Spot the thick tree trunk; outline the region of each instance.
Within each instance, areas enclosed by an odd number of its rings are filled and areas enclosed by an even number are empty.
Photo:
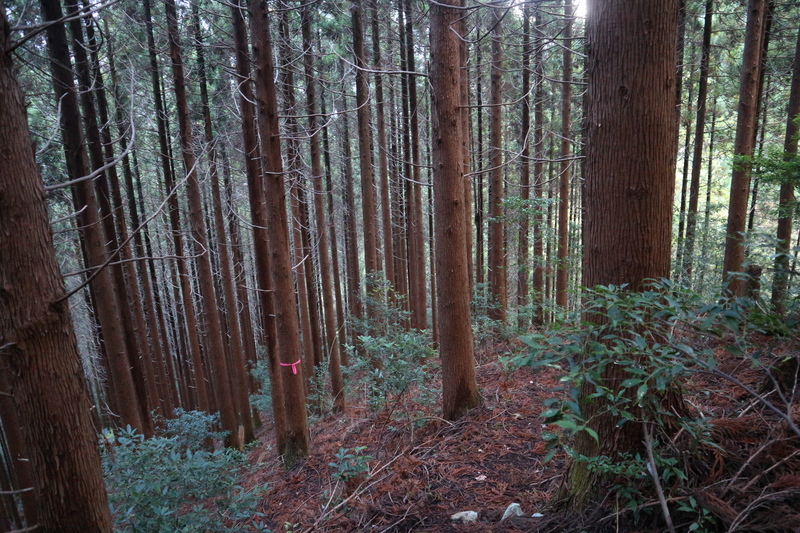
[[[734,157],[752,157],[754,146],[758,91],[761,67],[761,54],[768,0],[749,0],[748,13],[741,73],[737,125],[734,147]],[[750,181],[750,164],[742,161],[735,165],[732,175],[728,213],[723,271],[723,283],[731,295],[740,296],[744,294],[745,283],[741,276],[745,253],[745,236],[747,209]]]
[[[310,439],[305,401],[300,332],[298,321],[289,249],[289,231],[278,119],[277,95],[273,77],[274,73],[267,6],[252,1],[250,5],[255,71],[256,99],[258,110],[258,131],[260,137],[265,186],[263,199],[269,224],[268,229],[271,260],[271,276],[273,283],[276,325],[284,390],[284,403],[286,410],[286,421],[284,447],[277,452],[283,456],[285,465],[290,468],[309,453]]]
[[[292,63],[292,51],[290,46],[289,23],[288,18],[289,10],[285,9],[280,12],[279,31],[280,36],[279,57],[282,64],[279,75],[285,115],[287,177],[289,184],[289,201],[292,217],[292,260],[302,337],[303,363],[306,373],[306,387],[313,378],[316,355],[319,345],[314,342],[319,339],[312,332],[312,327],[319,324],[312,324],[310,296],[314,289],[306,284],[306,275],[313,261],[304,249],[304,227],[308,227],[301,219],[301,177],[303,169],[298,146],[299,130],[297,120],[294,74]]]
[[[24,422],[22,429],[32,468],[38,505],[38,530],[46,532],[67,531],[111,532],[111,520],[87,391],[62,281],[55,255],[45,202],[45,194],[30,140],[23,97],[16,81],[10,52],[10,29],[4,13],[0,18],[0,110],[0,133],[4,146],[0,160],[0,266],[0,359],[10,367],[10,383],[16,408]],[[49,6],[50,21],[61,10]],[[67,91],[77,112],[74,93]]]
[[[462,151],[461,82],[462,69],[460,48],[465,44],[456,31],[460,28],[461,4],[458,0],[430,3],[431,22],[430,26],[431,60],[430,73],[433,107],[433,160],[435,209],[437,297],[440,353],[442,360],[443,418],[453,420],[481,403],[476,381],[473,340],[470,318],[470,296],[466,233],[469,227],[465,200]]]
[[[624,0],[598,0],[587,15],[588,76],[586,157],[584,198],[585,208],[583,278],[585,287],[626,284],[629,291],[641,291],[648,279],[669,277],[670,269],[673,188],[675,167],[674,137],[677,133],[674,100],[676,31],[675,0],[656,3],[631,3]],[[583,431],[576,436],[576,454],[588,457],[607,456],[613,459],[623,453],[639,451],[642,446],[641,425],[631,422],[621,425],[600,399],[586,401],[588,386],[582,391],[582,416],[599,436],[597,441]],[[587,467],[587,461],[575,461],[570,468],[566,493],[573,510],[579,511],[603,491],[603,483]],[[602,377],[606,386],[614,388],[624,373],[617,365],[610,365]],[[589,320],[602,321],[602,316],[588,315]]]

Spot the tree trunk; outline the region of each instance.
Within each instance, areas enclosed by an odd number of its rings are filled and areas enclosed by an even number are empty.
[[[443,417],[452,421],[481,403],[476,381],[473,340],[470,318],[470,297],[466,234],[468,230],[467,207],[465,203],[462,149],[461,84],[462,67],[460,49],[465,44],[456,31],[464,27],[460,23],[462,3],[457,0],[430,3],[431,21],[430,25],[431,63],[430,70],[433,110],[433,159],[435,211],[437,296],[440,355],[442,359]]]
[[[268,228],[271,259],[271,275],[273,283],[276,326],[284,387],[284,403],[286,410],[286,422],[284,447],[277,452],[283,456],[285,465],[290,468],[309,453],[309,433],[304,390],[304,372],[301,364],[300,332],[296,310],[296,301],[292,279],[292,268],[289,250],[289,233],[283,165],[281,155],[277,100],[267,9],[266,5],[254,2],[250,4],[255,71],[256,99],[258,110],[258,131],[260,137],[265,186],[263,199],[269,224]]]
[[[193,136],[188,104],[176,9],[174,0],[166,0],[165,5],[174,88],[177,108],[183,161],[186,172],[186,180],[189,214],[196,258],[197,277],[202,303],[202,311],[205,319],[208,342],[207,358],[213,367],[217,393],[216,397],[222,428],[229,432],[225,440],[227,446],[237,448],[243,447],[239,433],[234,401],[222,337],[223,335],[213,275],[200,187],[196,167],[197,163],[193,148]]]
[[[245,156],[249,202],[251,215],[259,301],[261,305],[269,366],[272,406],[278,452],[286,448],[287,428],[284,383],[277,341],[277,329],[274,310],[275,302],[272,291],[273,285],[271,277],[272,263],[270,255],[268,226],[270,221],[263,201],[266,195],[260,161],[261,155],[255,123],[255,99],[250,81],[251,73],[244,13],[248,6],[244,0],[239,0],[238,5],[231,6],[236,60],[236,71],[239,84],[239,100],[242,116],[243,145]]]
[[[345,397],[343,380],[341,372],[338,335],[339,329],[337,324],[331,266],[330,248],[328,236],[328,224],[325,212],[325,194],[323,183],[320,138],[320,129],[318,123],[316,95],[316,85],[313,67],[313,53],[311,31],[311,10],[305,3],[301,12],[301,21],[304,53],[303,58],[305,80],[311,166],[311,178],[314,201],[314,213],[318,235],[318,253],[320,265],[320,276],[329,370],[331,378],[332,392],[335,413],[343,411],[345,406]],[[385,241],[387,276],[393,284],[393,275],[389,277],[388,269],[392,262],[391,243]],[[382,126],[382,106],[381,95],[378,95],[379,103],[379,145],[381,137],[380,132]],[[386,233],[388,228],[384,223],[384,238],[391,241],[391,233]],[[388,211],[388,205],[384,203],[384,218]],[[385,159],[385,137],[382,152]]]
[[[255,439],[253,422],[248,391],[245,352],[239,318],[237,297],[234,287],[230,248],[226,233],[223,200],[219,179],[219,168],[216,141],[214,137],[207,85],[207,80],[198,5],[193,2],[192,10],[199,78],[205,141],[207,145],[213,207],[213,220],[217,238],[220,269],[219,279],[224,297],[224,312],[229,330],[231,359],[229,363],[234,399],[243,431],[243,445]]]
[[[367,296],[367,314],[373,321],[376,317],[375,298],[380,298],[377,289],[380,285],[378,278],[379,268],[377,238],[377,215],[373,174],[371,128],[370,124],[369,89],[367,73],[364,71],[367,67],[364,48],[363,11],[361,0],[353,0],[351,8],[353,39],[353,48],[355,64],[357,118],[358,122],[359,162],[361,183],[362,217],[364,240],[365,281]]]
[[[741,73],[737,123],[734,151],[735,157],[748,157],[753,155],[757,102],[761,65],[761,53],[768,0],[748,0],[748,13]],[[723,283],[731,295],[740,296],[744,294],[745,284],[741,276],[745,252],[745,235],[750,176],[750,163],[740,160],[734,167],[732,175],[726,234],[723,273]]]
[[[522,208],[522,216],[519,224],[518,235],[517,276],[517,327],[522,330],[527,328],[531,321],[526,309],[528,303],[529,285],[529,236],[530,223],[528,211],[530,196],[530,136],[531,132],[530,117],[531,112],[530,105],[531,44],[530,33],[530,2],[525,2],[523,9],[522,75],[521,125],[520,142],[522,147],[520,155],[520,196]]]
[[[505,260],[505,225],[503,221],[504,179],[502,132],[502,67],[502,3],[494,3],[493,8],[493,28],[491,34],[492,50],[491,73],[490,142],[489,151],[490,155],[489,224],[489,251],[488,256],[489,288],[492,299],[489,317],[502,323],[506,322],[507,296],[507,274],[504,266]]]
[[[670,271],[672,210],[675,169],[674,137],[677,133],[674,100],[676,31],[675,0],[656,3],[631,3],[624,0],[597,1],[587,16],[587,125],[584,203],[585,207],[583,278],[585,287],[627,284],[626,291],[643,290],[648,279],[668,278]],[[590,392],[588,386],[581,391],[582,416],[599,436],[598,441],[581,431],[576,437],[576,454],[588,457],[607,456],[613,459],[626,452],[638,452],[642,446],[641,425],[631,422],[621,425],[599,398],[589,402],[585,396]],[[603,483],[587,467],[587,461],[576,461],[570,467],[566,492],[573,509],[579,511],[603,491]],[[603,383],[614,390],[624,372],[615,365],[609,365],[603,376]],[[586,319],[598,322],[604,318],[593,313]]]
[[[343,367],[349,364],[346,347],[344,300],[339,265],[339,247],[336,229],[333,190],[332,169],[330,159],[330,144],[327,126],[322,129],[323,139],[323,154],[325,165],[325,194],[327,199],[330,218],[328,225],[330,233],[331,268],[333,275],[334,290],[336,313],[336,321],[337,341],[339,348],[340,362]],[[325,108],[324,91],[320,92],[320,112],[324,117],[326,113]]]
[[[193,365],[194,381],[198,407],[201,411],[209,411],[209,399],[204,366],[200,350],[199,331],[192,296],[188,265],[185,256],[180,220],[178,200],[176,195],[174,174],[170,155],[169,134],[166,121],[166,115],[161,88],[161,77],[158,66],[157,52],[154,40],[150,0],[143,0],[143,4],[148,43],[152,86],[154,96],[161,162],[165,188],[168,196],[168,206],[173,244],[177,262],[181,301],[183,306],[183,320],[186,326],[185,332],[187,336],[189,355]]]
[[[386,137],[385,114],[385,103],[384,98],[380,39],[379,28],[379,18],[377,0],[371,0],[371,17],[375,89],[375,99],[379,177],[379,184],[384,255],[384,272],[390,288],[395,289],[394,252],[392,232],[391,209],[388,157],[388,147]],[[394,294],[391,290],[389,297],[394,299]]]
[[[702,165],[702,157],[704,138],[707,101],[711,37],[713,14],[713,0],[706,0],[705,7],[704,29],[701,53],[701,59],[699,76],[697,116],[695,134],[695,145],[692,166],[686,227],[682,269],[687,283],[691,283],[696,237],[697,217],[700,188],[700,177]]]
[[[556,304],[563,308],[567,308],[568,298],[568,279],[570,268],[568,262],[570,191],[570,177],[572,148],[571,141],[571,107],[572,85],[572,60],[571,56],[572,36],[572,25],[573,17],[571,0],[565,0],[564,5],[566,24],[564,31],[562,100],[561,119],[561,149],[560,154],[561,160],[559,180],[558,223],[558,238],[556,284]]]
[[[789,181],[785,181],[781,184],[778,211],[778,226],[776,236],[775,278],[773,283],[772,300],[773,307],[777,313],[782,315],[786,312],[785,303],[788,284],[788,274],[790,269],[793,216],[795,205],[794,184]],[[798,37],[792,69],[792,79],[787,112],[787,121],[784,145],[784,156],[787,161],[796,157],[798,150],[798,116],[800,116],[800,31]]]
[[[112,527],[89,400],[63,285],[55,255],[45,202],[45,191],[37,169],[28,128],[24,100],[16,80],[10,52],[10,29],[4,13],[0,19],[0,114],[0,136],[4,144],[0,161],[0,267],[0,358],[8,365],[15,406],[24,423],[22,428],[33,472],[38,505],[38,529],[45,532],[68,531],[110,532]],[[63,24],[59,23],[48,28],[48,43],[53,54],[53,28],[58,28],[66,46]],[[78,108],[73,94],[66,85],[56,91],[68,95],[62,103]],[[61,6],[49,5],[45,17],[55,21]],[[69,53],[64,46],[62,55]]]
[[[101,328],[103,339],[120,411],[121,424],[129,425],[142,431],[144,426],[134,385],[120,313],[119,297],[109,269],[100,267],[108,261],[105,247],[106,239],[100,219],[94,188],[88,180],[82,180],[73,185],[73,196],[83,239],[88,268],[94,268],[92,282],[95,295],[95,316]],[[54,23],[47,28],[47,39],[50,56],[50,66],[54,84],[56,99],[61,108],[61,128],[69,177],[75,180],[89,174],[89,167],[84,149],[80,114],[75,90],[65,29],[62,23]],[[47,22],[59,21],[63,16],[59,0],[41,0],[43,20]]]
[[[541,10],[537,9],[534,21],[535,30],[534,49],[535,56],[534,79],[533,83],[535,87],[534,98],[534,191],[537,203],[533,249],[534,262],[533,273],[533,284],[535,303],[533,320],[536,325],[544,324],[544,304],[547,292],[545,285],[546,263],[549,253],[545,256],[544,249],[544,236],[548,227],[545,223],[542,200],[545,181],[544,167],[544,82],[543,33],[541,29]],[[552,209],[548,202],[548,210]]]
[[[419,108],[417,94],[417,78],[415,74],[415,59],[411,0],[402,0],[405,18],[405,49],[406,53],[408,97],[407,101],[409,116],[411,158],[411,172],[407,177],[407,212],[409,299],[411,314],[411,327],[420,330],[427,328],[427,285],[423,228],[422,191],[419,122]]]

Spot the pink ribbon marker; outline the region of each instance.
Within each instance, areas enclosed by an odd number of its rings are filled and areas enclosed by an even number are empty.
[[[282,366],[291,366],[292,368],[292,372],[293,374],[297,374],[297,370],[296,365],[298,365],[301,361],[299,358],[295,363],[291,363],[287,364],[280,362],[282,363],[278,363]]]

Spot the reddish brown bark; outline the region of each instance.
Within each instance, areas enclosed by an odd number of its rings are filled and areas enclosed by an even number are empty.
[[[503,67],[502,38],[502,5],[496,4],[493,8],[493,27],[491,35],[492,50],[491,73],[491,94],[489,124],[490,136],[489,157],[490,161],[489,212],[489,228],[487,268],[488,272],[489,290],[493,300],[489,312],[489,318],[501,322],[506,322],[507,306],[507,273],[505,267],[505,225],[503,221],[504,210],[503,205],[505,193],[503,155],[502,116],[502,71]]]
[[[87,391],[62,281],[55,255],[45,202],[45,191],[37,168],[28,130],[24,99],[16,81],[10,52],[10,29],[4,13],[0,18],[0,107],[0,134],[4,147],[0,156],[0,262],[0,357],[10,368],[10,383],[17,411],[24,422],[22,429],[33,473],[38,507],[38,529],[45,532],[68,531],[111,532],[111,520]],[[62,23],[48,28],[48,45],[53,47],[56,33],[66,42]],[[47,5],[46,16],[50,21],[60,14],[60,5]],[[69,106],[78,111],[74,95],[66,85],[59,91],[71,96]]]
[[[776,312],[780,314],[785,313],[785,300],[788,287],[788,276],[790,267],[793,214],[795,203],[794,184],[788,181],[781,184],[779,200],[778,223],[776,238],[775,276],[773,284],[772,299],[772,304]],[[792,80],[789,100],[787,108],[787,122],[784,143],[784,157],[788,160],[796,158],[798,150],[798,135],[800,131],[800,125],[797,120],[800,115],[800,31],[798,37],[792,69]]]
[[[517,274],[517,326],[521,329],[526,328],[530,321],[530,317],[526,316],[525,308],[528,302],[529,286],[528,280],[530,272],[529,263],[529,233],[530,223],[527,208],[530,197],[530,140],[531,135],[530,114],[530,78],[531,70],[530,66],[531,56],[530,23],[530,3],[526,2],[523,9],[522,77],[521,123],[520,140],[522,148],[520,154],[520,197],[523,208],[523,213],[519,224],[518,237]]]
[[[454,420],[482,402],[476,384],[473,340],[470,313],[469,277],[466,240],[468,224],[463,172],[461,91],[462,57],[460,48],[465,45],[455,30],[460,29],[461,3],[457,0],[431,3],[430,43],[432,59],[430,69],[433,110],[433,157],[436,247],[437,305],[439,309],[439,342],[442,361],[443,405],[443,418]]]
[[[96,318],[101,328],[106,353],[116,393],[121,425],[129,424],[141,431],[144,426],[129,364],[129,360],[120,311],[119,298],[109,268],[98,268],[92,280],[94,294],[94,307]],[[89,168],[84,147],[80,115],[73,77],[65,29],[62,23],[49,25],[47,32],[48,48],[50,52],[50,67],[54,85],[56,98],[61,107],[61,129],[69,177],[75,179],[89,175]],[[106,237],[100,222],[99,209],[94,189],[89,181],[83,180],[73,185],[73,196],[80,226],[88,268],[97,268],[106,263],[108,259],[105,247]],[[42,14],[45,21],[58,21],[64,16],[57,0],[42,0]]]
[[[377,215],[372,155],[368,77],[365,71],[367,67],[364,48],[363,9],[361,0],[353,0],[351,7],[354,61],[356,69],[355,74],[359,151],[359,164],[360,174],[364,247],[365,280],[367,295],[367,314],[372,320],[376,319],[375,299],[380,297],[377,291],[379,284],[378,273],[379,269],[377,231]]]
[[[388,148],[386,136],[385,115],[385,103],[384,99],[381,52],[381,41],[379,29],[379,12],[376,0],[371,0],[371,20],[375,87],[375,100],[378,156],[380,202],[384,258],[384,272],[390,287],[395,288],[394,257],[394,250],[392,233],[391,208],[388,157]],[[390,299],[395,295],[390,292]]]
[[[748,157],[753,155],[758,91],[761,68],[761,54],[768,0],[749,0],[742,68],[741,72],[736,135],[734,143],[734,157]],[[730,294],[740,296],[744,294],[745,283],[741,276],[745,253],[745,235],[748,197],[750,184],[750,164],[740,160],[734,167],[732,175],[728,213],[723,270],[723,282]]]
[[[563,71],[561,121],[561,165],[559,179],[558,222],[558,239],[556,281],[556,305],[566,308],[568,301],[568,276],[570,269],[568,262],[569,248],[569,208],[571,157],[572,152],[571,135],[572,60],[571,48],[572,44],[572,27],[573,17],[571,0],[565,0],[564,5],[566,24],[563,34]]]
[[[306,92],[306,102],[308,114],[308,127],[310,134],[311,179],[313,188],[314,212],[318,234],[318,253],[320,265],[320,277],[322,289],[322,299],[326,338],[326,343],[335,412],[343,411],[345,406],[344,386],[341,372],[339,342],[338,338],[339,330],[335,305],[331,266],[331,254],[328,236],[329,226],[325,212],[325,194],[323,183],[320,138],[320,129],[318,124],[315,77],[313,67],[313,53],[311,33],[311,13],[308,5],[304,4],[301,15],[304,56],[303,56]],[[391,261],[391,256],[387,256],[387,266]],[[391,250],[390,245],[385,245],[385,250]]]
[[[263,200],[266,194],[260,161],[261,157],[255,122],[255,99],[250,81],[250,60],[244,14],[247,5],[244,0],[240,0],[238,5],[231,6],[236,60],[236,71],[239,84],[239,100],[242,116],[243,145],[245,156],[249,202],[251,215],[259,301],[264,318],[263,322],[269,365],[273,416],[278,450],[285,449],[286,429],[286,409],[284,405],[284,393],[283,374],[279,359],[272,287],[271,271],[272,267],[268,243],[269,235],[267,230],[269,219]]]
[[[624,0],[598,0],[587,16],[587,101],[586,138],[583,282],[588,287],[603,285],[625,286],[628,291],[641,291],[649,279],[668,278],[670,271],[672,213],[675,167],[674,138],[677,134],[674,100],[676,31],[675,0],[656,3],[631,3]],[[599,436],[598,441],[581,431],[576,437],[576,452],[587,457],[605,456],[614,458],[623,453],[642,450],[641,425],[631,422],[621,425],[603,400],[585,400],[590,387],[582,389],[581,415]],[[602,490],[602,480],[588,470],[586,461],[575,461],[570,469],[566,491],[573,510],[579,511]],[[618,365],[609,365],[601,378],[609,388],[620,382],[624,373]],[[602,316],[586,315],[588,320],[601,321]]]
[[[209,399],[204,365],[200,350],[199,331],[192,293],[188,267],[185,255],[174,176],[171,161],[169,140],[161,86],[161,77],[158,66],[157,51],[155,45],[150,0],[143,0],[143,5],[147,35],[151,78],[154,98],[161,164],[164,180],[165,191],[168,195],[168,208],[174,251],[177,258],[178,277],[180,288],[180,298],[183,307],[182,320],[185,324],[185,331],[189,355],[192,364],[194,389],[197,400],[197,407],[202,411],[209,411]]]
[[[271,260],[271,276],[273,284],[276,327],[280,349],[281,376],[284,386],[284,404],[286,411],[286,423],[283,449],[278,450],[288,468],[308,455],[310,443],[304,389],[304,372],[301,364],[300,331],[297,316],[289,248],[289,233],[283,165],[281,155],[276,88],[273,79],[274,69],[266,5],[253,2],[250,5],[255,71],[256,98],[258,113],[258,131],[261,143],[261,152],[265,186],[263,199],[269,224],[268,229]]]
[[[418,100],[417,95],[417,77],[412,74],[415,70],[415,62],[411,0],[403,0],[405,20],[405,50],[406,54],[408,98],[406,103],[408,110],[411,157],[411,171],[406,177],[406,187],[408,258],[409,300],[411,315],[411,327],[424,330],[427,326],[427,285],[423,228],[422,194]]]
[[[181,45],[178,30],[178,20],[174,0],[166,0],[165,7],[167,22],[170,56],[172,63],[173,87],[175,92],[183,160],[186,173],[186,184],[190,221],[196,259],[197,278],[202,302],[201,307],[205,319],[208,348],[207,358],[214,371],[217,409],[219,409],[222,428],[228,432],[225,441],[227,446],[238,448],[243,446],[241,441],[222,338],[223,334],[212,270],[201,192],[196,169],[197,162],[193,148],[193,136],[186,91]]]

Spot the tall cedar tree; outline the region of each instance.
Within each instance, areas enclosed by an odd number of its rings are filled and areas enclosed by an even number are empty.
[[[311,11],[308,4],[304,4],[301,13],[301,27],[303,43],[303,60],[306,91],[306,103],[308,115],[308,124],[311,166],[311,178],[313,190],[314,210],[318,235],[318,250],[323,309],[329,370],[331,378],[332,394],[334,402],[334,411],[339,412],[344,410],[345,404],[344,385],[341,370],[337,321],[331,267],[331,255],[328,234],[328,224],[325,212],[325,194],[323,184],[320,135],[321,130],[318,121],[316,94],[317,87],[313,67],[313,54],[311,30]],[[387,269],[392,260],[391,255],[387,255]]]
[[[209,411],[210,407],[207,383],[205,377],[205,369],[200,350],[199,330],[192,293],[188,264],[186,257],[181,227],[179,206],[175,188],[175,182],[172,164],[164,100],[161,85],[161,77],[155,43],[150,0],[142,0],[147,34],[151,79],[155,108],[161,166],[164,177],[164,184],[168,198],[168,207],[174,251],[177,258],[178,277],[180,286],[180,298],[183,306],[181,319],[185,324],[189,354],[193,365],[194,390],[197,397],[197,406],[202,411]]]
[[[459,49],[465,45],[458,31],[462,14],[458,0],[446,0],[442,2],[431,2],[430,42],[432,59],[430,69],[433,120],[432,145],[436,247],[437,303],[439,314],[439,339],[443,378],[443,417],[452,420],[481,403],[476,381],[473,339],[470,318],[470,287],[466,241],[466,233],[469,228],[464,190],[463,159],[461,148],[462,125],[461,98],[462,55]]]
[[[773,284],[772,303],[775,311],[781,314],[785,313],[785,301],[788,284],[788,277],[790,266],[793,213],[795,206],[794,183],[787,180],[781,184],[779,201],[778,224],[776,235],[775,280]],[[800,33],[799,31],[792,69],[792,80],[787,112],[787,122],[784,143],[784,156],[787,161],[797,157],[798,145],[798,136],[800,129],[798,122],[800,115]]]
[[[754,151],[756,122],[762,51],[768,0],[749,0],[745,40],[740,81],[737,125],[734,146],[734,154],[736,158],[746,158],[752,156]],[[750,184],[751,165],[747,160],[740,159],[735,162],[732,175],[726,234],[723,270],[723,282],[731,295],[742,296],[746,285],[741,277],[745,254],[745,237],[747,206]]]
[[[198,69],[205,142],[207,146],[213,213],[214,227],[218,243],[217,247],[220,272],[219,281],[224,295],[224,317],[229,330],[227,337],[230,354],[229,367],[236,409],[243,432],[243,444],[253,441],[255,437],[247,384],[245,350],[240,325],[236,292],[234,286],[230,248],[227,238],[224,216],[223,199],[220,186],[218,153],[213,130],[211,111],[209,100],[204,50],[198,4],[192,3],[192,14],[195,37],[195,47]]]
[[[568,276],[569,272],[568,257],[569,233],[569,208],[571,157],[572,147],[570,138],[571,124],[572,68],[572,27],[573,17],[572,0],[564,0],[564,6],[566,25],[563,34],[563,72],[562,95],[561,124],[561,162],[559,180],[557,269],[556,274],[556,304],[563,307],[567,307],[568,299]]]
[[[541,10],[537,9],[535,13],[534,26],[535,35],[533,47],[535,58],[535,63],[533,72],[534,98],[534,170],[533,174],[534,184],[534,192],[538,206],[535,217],[535,232],[533,246],[533,253],[535,264],[533,270],[533,287],[535,300],[534,323],[540,326],[544,321],[544,309],[543,304],[545,296],[545,267],[546,261],[544,253],[544,234],[546,230],[542,200],[545,180],[543,175],[544,167],[544,74],[544,65],[543,52],[544,44],[543,33],[541,28],[542,18]]]
[[[689,199],[685,234],[682,270],[686,280],[691,281],[694,250],[696,239],[697,217],[699,200],[703,145],[705,129],[711,45],[711,35],[713,16],[713,0],[705,0],[705,11],[703,37],[701,51],[700,74],[698,89],[695,136],[691,175],[689,187]]]
[[[130,259],[129,247],[120,245],[111,204],[109,180],[117,181],[116,164],[103,171],[105,162],[97,113],[96,98],[103,91],[102,80],[92,79],[82,21],[77,17],[78,7],[74,0],[67,0],[65,4],[71,36],[72,52],[79,91],[79,97],[83,112],[84,129],[91,171],[98,174],[94,181],[101,219],[106,239],[106,247],[123,260]],[[143,330],[136,331],[134,323],[134,307],[142,311],[140,301],[134,301],[130,293],[133,283],[128,284],[123,267],[133,267],[131,261],[121,264],[115,260],[109,267],[116,292],[121,302],[129,302],[129,305],[122,305],[118,310],[127,350],[133,379],[137,394],[138,406],[142,423],[140,430],[149,438],[154,433],[151,411],[159,403],[149,347],[137,333],[145,334]],[[115,218],[120,219],[122,214],[118,212]]]
[[[80,114],[64,24],[59,22],[64,17],[59,0],[41,0],[43,21],[54,23],[47,26],[46,32],[55,96],[61,110],[60,123],[68,176],[74,180],[73,195],[78,223],[82,229],[82,239],[88,268],[94,268],[91,280],[91,288],[94,294],[96,318],[100,326],[112,384],[121,425],[128,425],[142,431],[144,426],[131,370],[127,347],[119,311],[119,297],[109,269],[101,267],[109,261],[105,248],[106,238],[100,219],[97,199],[91,180],[79,180],[90,173],[84,146]]]
[[[359,150],[359,161],[362,207],[362,217],[364,244],[365,277],[367,296],[367,316],[373,321],[377,318],[374,298],[378,297],[375,290],[379,285],[378,275],[379,268],[377,225],[377,213],[375,197],[369,99],[369,86],[364,46],[363,15],[363,8],[361,0],[354,0],[351,6],[354,62],[356,67],[355,76]]]
[[[174,0],[165,0],[165,5],[173,79],[173,86],[176,98],[183,163],[187,174],[186,179],[189,214],[196,258],[196,266],[201,299],[201,307],[205,320],[208,345],[208,358],[214,371],[216,404],[219,410],[222,428],[228,432],[225,441],[227,446],[238,448],[243,446],[236,415],[235,406],[223,342],[223,335],[221,319],[212,270],[207,230],[204,217],[202,196],[197,174],[197,162],[193,147],[193,136],[188,103],[180,39],[178,29],[178,17]]]
[[[395,288],[394,257],[394,250],[392,236],[388,154],[385,120],[385,106],[381,58],[381,43],[379,29],[379,12],[377,0],[371,0],[370,10],[372,34],[375,93],[375,100],[379,180],[379,193],[380,197],[384,258],[384,271],[389,287]],[[394,293],[390,292],[389,297],[393,299]]]
[[[45,201],[45,192],[37,167],[29,135],[24,100],[16,80],[10,50],[10,29],[4,11],[0,17],[0,117],[0,133],[4,146],[0,154],[0,260],[0,358],[9,368],[10,383],[15,406],[23,421],[22,430],[33,472],[38,511],[38,530],[46,532],[67,531],[111,532],[111,520],[91,411],[67,301],[54,250]]]
[[[243,150],[245,157],[249,202],[252,224],[254,251],[259,300],[264,319],[264,334],[266,342],[270,378],[273,415],[278,450],[284,450],[287,432],[286,427],[286,408],[284,404],[284,383],[277,344],[277,330],[274,310],[275,300],[273,295],[271,274],[272,264],[268,240],[269,219],[264,201],[265,195],[265,185],[262,174],[260,148],[255,124],[256,108],[252,84],[246,25],[244,15],[248,7],[245,0],[239,0],[238,4],[231,5],[236,63],[236,73],[239,84],[239,101],[241,110]]]
[[[531,70],[530,66],[531,56],[530,21],[530,2],[526,2],[523,9],[522,79],[521,122],[520,141],[522,148],[520,155],[520,197],[524,207],[530,199],[530,145],[529,141],[531,136],[530,113],[530,78]],[[529,243],[528,239],[530,224],[528,214],[524,212],[519,225],[518,235],[517,300],[518,315],[517,324],[520,329],[524,329],[529,321],[526,317],[525,308],[527,302],[529,290]]]
[[[648,279],[669,277],[670,267],[672,209],[675,169],[674,137],[677,133],[674,102],[676,31],[675,0],[660,2],[631,2],[627,0],[596,0],[587,14],[587,93],[585,190],[584,195],[585,208],[583,282],[586,287],[627,284],[626,291],[640,291]],[[622,453],[639,451],[642,447],[642,428],[636,423],[616,424],[619,420],[606,410],[607,404],[599,399],[587,402],[588,387],[581,391],[582,414],[599,437],[596,441],[584,431],[578,434],[575,445],[576,455],[618,457]],[[568,500],[578,511],[599,494],[603,486],[596,474],[588,470],[586,461],[575,461],[570,468],[566,490]],[[602,377],[605,384],[613,389],[620,380],[620,368],[610,364]],[[599,324],[604,317],[590,314],[586,319]]]
[[[309,453],[310,442],[300,341],[300,333],[289,248],[289,231],[280,136],[279,132],[277,100],[267,4],[251,0],[250,6],[255,72],[256,99],[258,111],[258,128],[265,185],[263,202],[266,208],[271,265],[271,276],[274,293],[274,307],[282,380],[284,388],[285,424],[285,435],[278,440],[284,444],[277,452],[283,456],[285,465],[290,468]]]
[[[406,189],[408,252],[409,299],[411,314],[411,327],[418,329],[425,329],[427,325],[427,291],[423,229],[422,190],[419,121],[419,107],[417,95],[417,76],[413,74],[416,68],[412,6],[411,0],[402,0],[404,11],[405,30],[401,37],[406,39],[400,46],[405,50],[407,71],[406,78],[407,88],[408,124],[410,136],[410,158],[411,171],[406,177]]]
[[[505,266],[505,225],[503,221],[504,175],[502,138],[502,87],[502,32],[503,4],[497,1],[493,6],[491,41],[492,47],[490,98],[491,102],[489,122],[490,136],[490,148],[489,229],[488,276],[490,293],[493,299],[489,314],[489,318],[505,323],[507,304],[507,278]]]

